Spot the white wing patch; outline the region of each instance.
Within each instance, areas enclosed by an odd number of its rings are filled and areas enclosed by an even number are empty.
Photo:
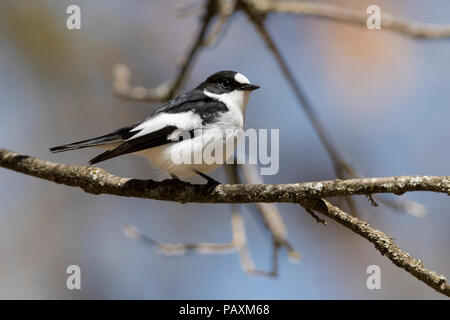
[[[250,82],[247,77],[246,78],[243,74],[239,73],[236,73],[234,77],[235,81],[236,81],[242,84],[250,84]]]
[[[202,123],[201,117],[197,114],[191,111],[176,113],[162,113],[145,121],[131,130],[130,132],[142,130],[134,135],[129,140],[148,134],[161,129],[167,126],[175,126],[180,129],[187,131],[200,127]]]

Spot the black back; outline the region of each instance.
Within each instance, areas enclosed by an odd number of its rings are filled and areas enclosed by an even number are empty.
[[[155,111],[149,118],[153,117],[161,113],[178,113],[190,111],[199,114],[203,121],[203,124],[205,124],[213,122],[217,113],[229,111],[225,104],[215,99],[211,98],[206,95],[200,90],[196,88],[173,99],[168,102],[160,108]]]

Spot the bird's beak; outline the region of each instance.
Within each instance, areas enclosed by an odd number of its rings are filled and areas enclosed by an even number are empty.
[[[243,85],[240,89],[246,91],[252,91],[257,89],[260,88],[258,85],[248,84]]]

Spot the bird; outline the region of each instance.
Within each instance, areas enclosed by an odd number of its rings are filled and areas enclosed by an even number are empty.
[[[223,164],[232,156],[244,127],[246,110],[251,92],[260,87],[251,83],[242,73],[227,70],[214,73],[193,89],[182,94],[163,104],[142,121],[131,124],[104,135],[94,138],[50,148],[51,153],[94,147],[107,150],[89,161],[90,165],[123,155],[132,153],[145,157],[156,167],[167,172],[175,179],[189,178],[197,175],[203,177],[210,186],[217,186],[219,182],[207,174],[214,170]],[[222,156],[222,161],[207,162],[202,158],[205,148],[223,147],[230,142],[234,143],[231,152],[226,151]],[[200,159],[200,161],[175,161],[181,154],[185,156],[184,160]]]

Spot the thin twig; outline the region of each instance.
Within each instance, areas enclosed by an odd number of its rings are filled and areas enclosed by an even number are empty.
[[[222,30],[228,21],[231,16],[235,11],[236,4],[236,0],[227,1],[223,0],[217,0],[220,8],[218,16],[208,35],[205,39],[202,45],[205,46],[210,46],[214,44],[218,38],[220,34],[223,34]]]
[[[246,237],[246,235],[243,218],[241,214],[238,209],[238,204],[232,204],[231,207],[232,221],[233,241],[235,244],[238,251],[241,263],[242,268],[245,272],[249,274],[263,276],[275,277],[278,275],[272,271],[269,272],[261,270],[256,269],[253,261]]]
[[[205,6],[200,28],[192,44],[187,52],[186,56],[182,58],[178,72],[174,80],[165,82],[155,88],[145,88],[140,86],[136,87],[131,86],[129,82],[130,74],[128,67],[122,64],[117,65],[114,69],[114,76],[113,89],[116,95],[124,99],[140,101],[152,101],[163,102],[172,98],[185,80],[188,72],[205,40],[206,35],[211,22],[218,12],[218,7],[217,0],[208,0]]]
[[[295,252],[286,238],[286,230],[280,214],[279,213],[275,205],[269,204],[257,203],[256,205],[264,223],[271,235],[272,239],[271,243],[273,253],[271,258],[272,260],[272,269],[270,272],[262,271],[257,271],[253,268],[253,274],[257,274],[262,275],[276,277],[278,273],[278,251],[282,245],[287,248],[288,254],[290,261],[295,261],[296,257],[298,261],[299,254]],[[234,184],[238,184],[241,182],[239,177],[237,164],[229,165],[224,167],[230,182]],[[243,259],[245,256],[250,257],[248,246],[244,246],[240,252],[242,263],[249,258]],[[232,203],[232,211],[237,211],[237,205]],[[270,214],[274,217],[269,217]],[[268,205],[272,205],[269,208]]]
[[[377,201],[385,205],[398,212],[405,212],[418,218],[424,218],[428,213],[427,209],[425,206],[418,202],[403,198],[399,199],[399,198],[391,198],[382,197],[378,195],[371,195]]]
[[[317,216],[312,209],[308,208],[304,208],[306,212],[310,215],[315,219],[317,223],[320,223],[324,225],[327,225],[326,221],[323,219]]]
[[[373,207],[378,207],[378,203],[376,202],[371,194],[370,194],[366,195],[366,196],[370,203]]]
[[[128,237],[135,240],[142,240],[149,244],[157,249],[159,253],[166,255],[183,255],[190,251],[193,251],[200,254],[219,254],[228,253],[232,252],[236,250],[236,244],[233,242],[223,244],[215,243],[207,243],[185,244],[165,244],[161,243],[146,235],[142,233],[134,226],[129,225],[124,228],[124,234]]]
[[[238,210],[236,204],[232,204],[231,219],[232,241],[224,244],[216,243],[177,244],[167,244],[161,243],[146,235],[140,232],[136,227],[129,225],[124,228],[124,234],[128,237],[134,240],[140,240],[156,248],[158,253],[169,256],[179,255],[183,255],[189,252],[194,252],[200,254],[225,254],[237,251],[241,261],[242,269],[247,273],[253,275],[276,277],[276,273],[273,270],[269,272],[259,270],[254,267],[254,263],[249,250],[246,238],[245,226],[243,218]]]

